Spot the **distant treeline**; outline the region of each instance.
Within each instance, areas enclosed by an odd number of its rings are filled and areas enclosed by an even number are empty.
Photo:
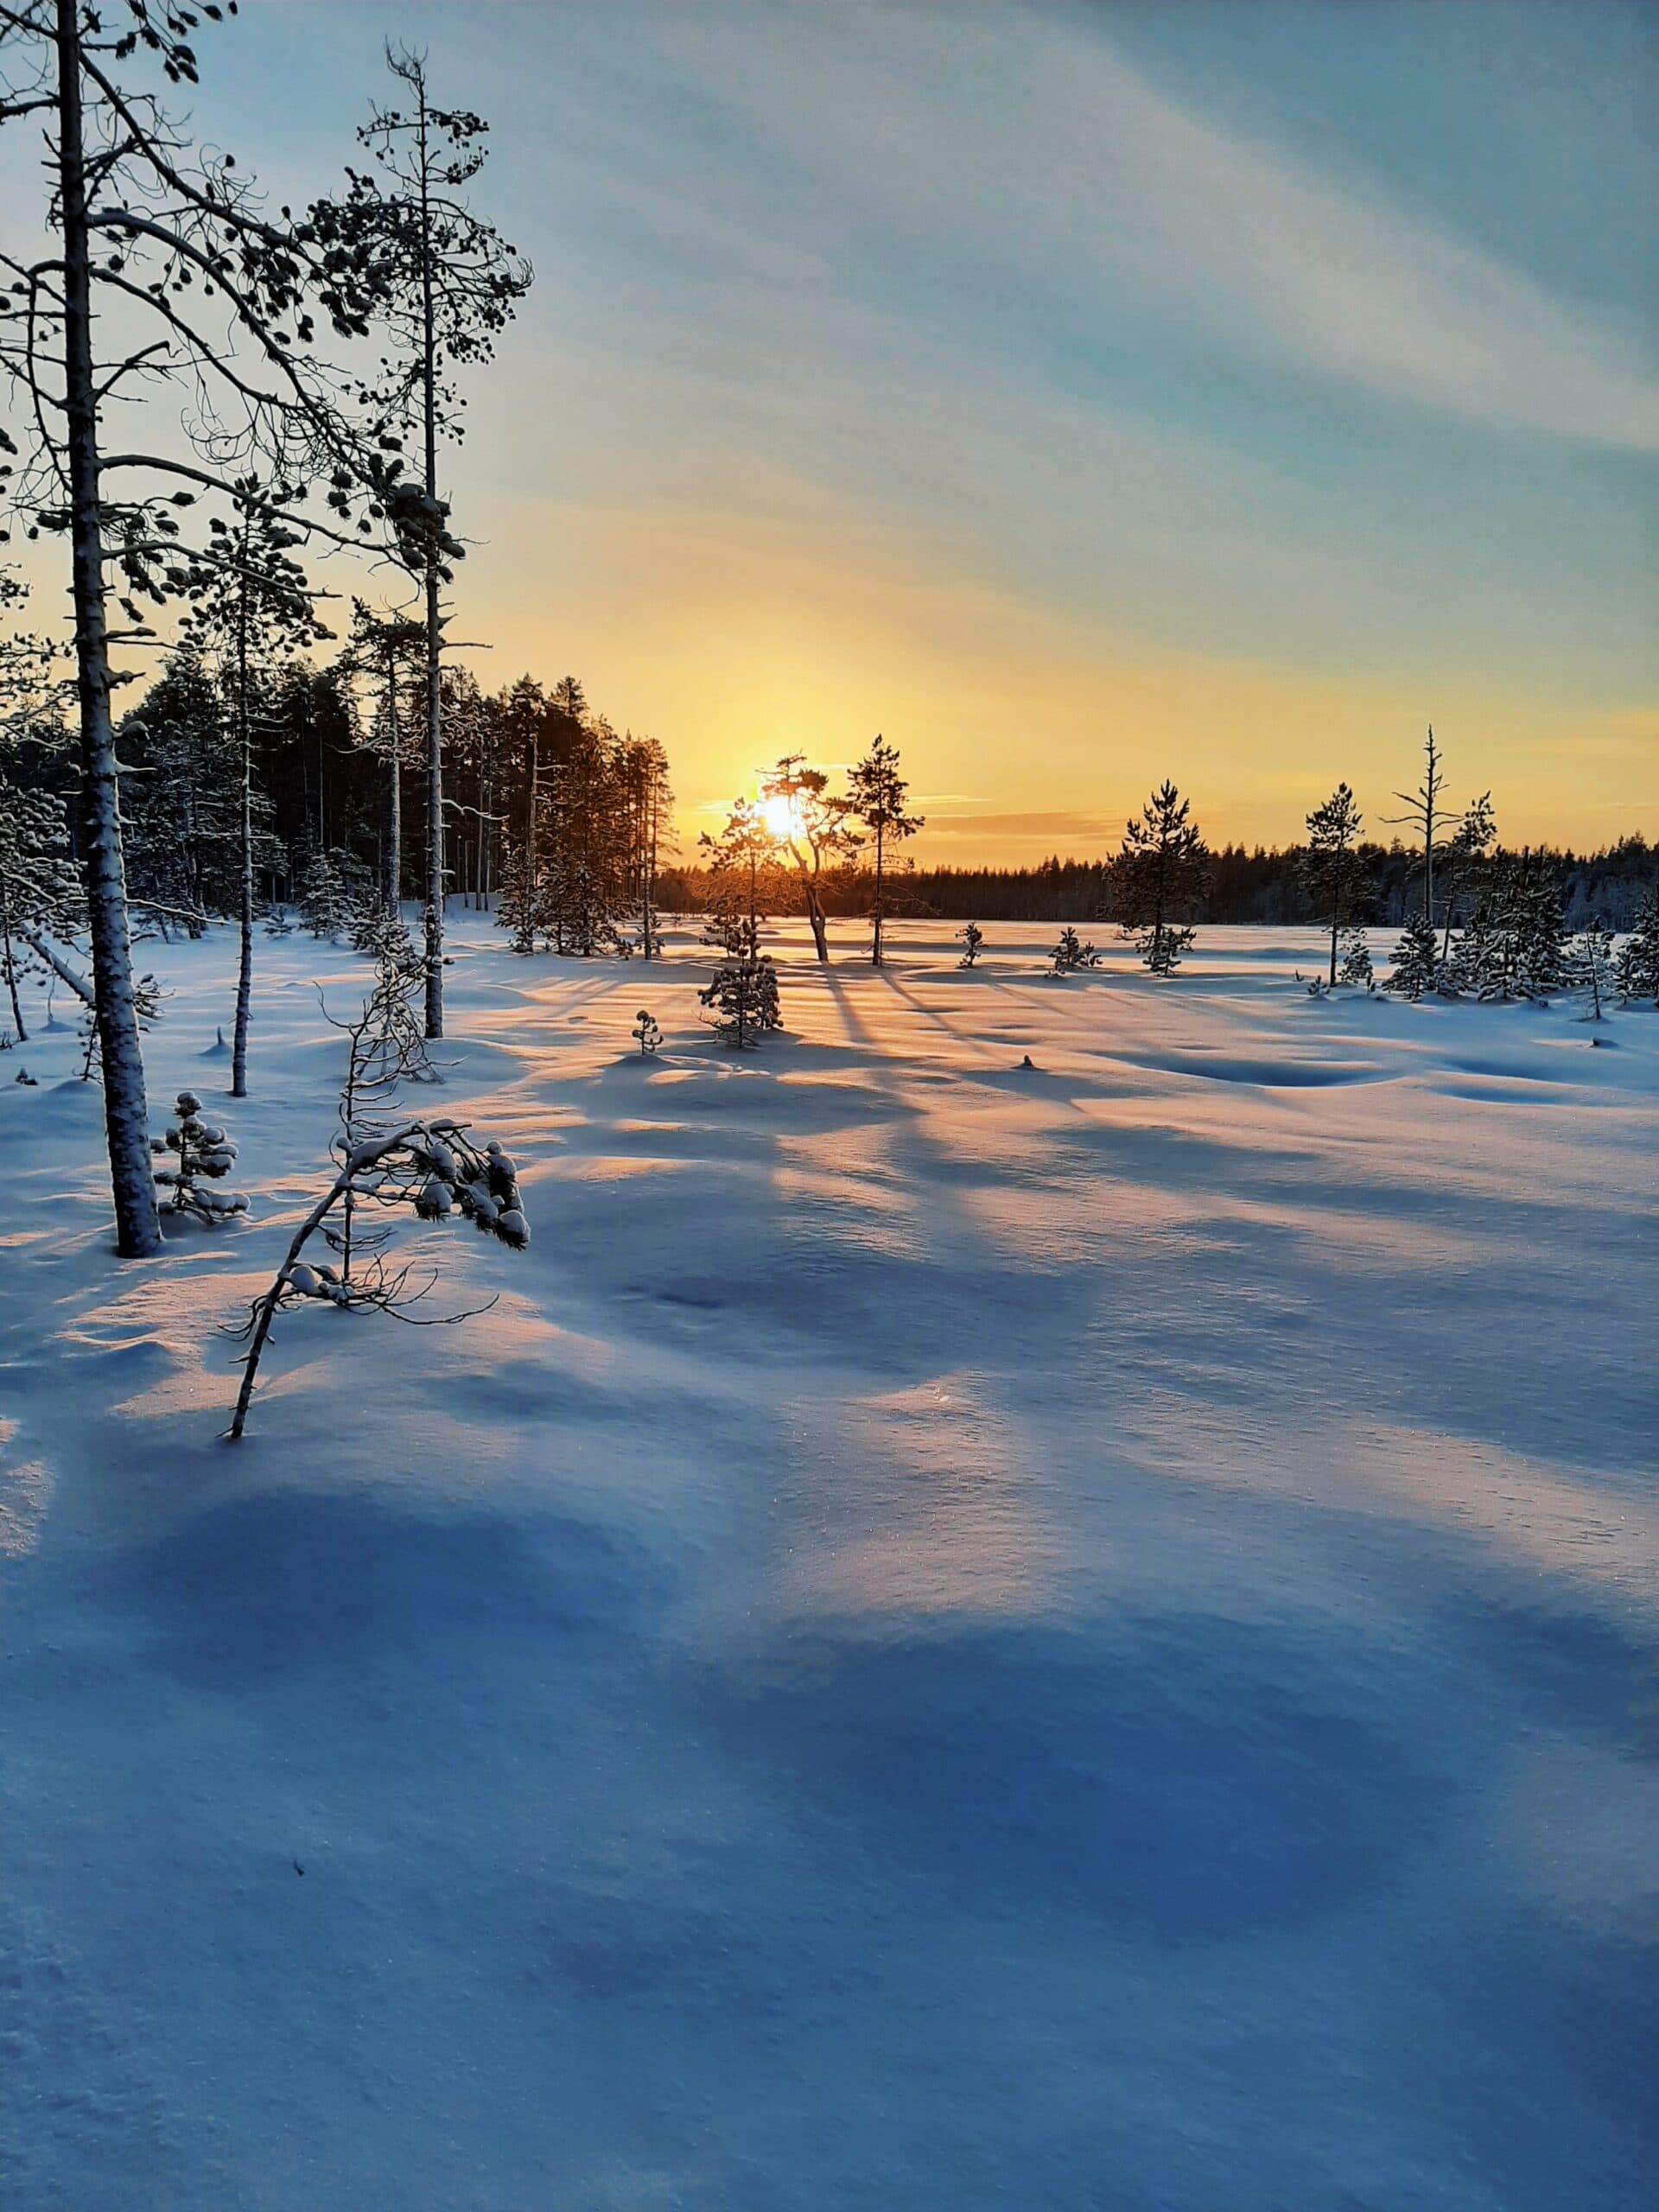
[[[1099,919],[1108,901],[1108,861],[1052,858],[1020,868],[915,868],[893,876],[887,898],[892,914],[955,920],[1077,923]],[[1296,925],[1317,919],[1302,878],[1306,848],[1270,849],[1228,844],[1211,855],[1211,884],[1199,918],[1212,924]],[[1638,834],[1585,855],[1567,849],[1542,848],[1559,876],[1567,924],[1576,929],[1596,912],[1615,931],[1630,927],[1644,892],[1659,878],[1659,849]],[[1421,855],[1397,842],[1360,846],[1374,884],[1368,912],[1356,918],[1380,926],[1400,926],[1421,902]],[[708,901],[709,878],[702,869],[670,868],[659,878],[660,903],[674,911],[701,911]],[[826,910],[844,918],[865,912],[870,887],[864,873],[854,870],[824,882]],[[768,879],[772,912],[795,912],[790,880],[782,874]]]

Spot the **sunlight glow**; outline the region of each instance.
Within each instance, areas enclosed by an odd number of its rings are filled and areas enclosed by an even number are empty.
[[[798,834],[800,824],[794,804],[787,796],[781,795],[764,800],[760,805],[760,811],[767,830],[781,842],[791,840]]]

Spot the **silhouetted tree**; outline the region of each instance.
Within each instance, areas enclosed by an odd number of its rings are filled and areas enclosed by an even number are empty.
[[[899,753],[878,734],[868,754],[849,772],[845,811],[848,818],[861,823],[874,850],[874,896],[872,909],[872,963],[882,964],[886,858],[889,846],[908,839],[925,825],[925,817],[905,811],[908,785],[898,773]]]
[[[785,755],[761,780],[762,805],[786,810],[787,828],[779,833],[779,842],[796,873],[819,962],[827,965],[829,956],[824,895],[827,881],[852,858],[861,841],[849,825],[847,800],[829,794],[827,772],[807,766],[804,754]]]
[[[1330,798],[1306,816],[1307,842],[1302,861],[1303,880],[1317,910],[1328,923],[1330,934],[1328,982],[1337,982],[1340,938],[1366,887],[1369,870],[1358,846],[1363,818],[1350,785],[1344,780]]]
[[[1134,938],[1145,964],[1154,975],[1170,976],[1195,938],[1195,930],[1177,921],[1203,900],[1210,879],[1209,854],[1197,825],[1189,819],[1189,804],[1167,779],[1147,800],[1140,819],[1128,821],[1120,853],[1111,868],[1112,910],[1125,935]]]

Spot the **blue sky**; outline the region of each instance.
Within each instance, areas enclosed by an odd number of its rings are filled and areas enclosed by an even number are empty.
[[[477,198],[537,264],[537,286],[476,400],[455,505],[475,547],[461,594],[465,635],[493,638],[485,680],[575,668],[612,715],[669,745],[689,823],[785,749],[848,760],[881,727],[909,761],[938,854],[1091,845],[1164,772],[1184,783],[1216,833],[1285,839],[1339,774],[1377,814],[1433,717],[1463,791],[1494,786],[1506,834],[1590,838],[1659,821],[1659,715],[1654,711],[1654,10],[1478,0],[1178,0],[1085,6],[813,4],[257,0],[205,41],[198,118],[286,191],[317,187],[348,153],[388,35],[426,45],[439,95],[491,118],[496,151]]]

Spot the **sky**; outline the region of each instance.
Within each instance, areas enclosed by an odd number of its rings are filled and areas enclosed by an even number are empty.
[[[1173,776],[1211,838],[1286,842],[1340,776],[1379,828],[1433,720],[1459,799],[1491,787],[1505,839],[1590,842],[1659,824],[1659,687],[1655,679],[1655,107],[1659,12],[1594,0],[1161,0],[1075,6],[696,0],[251,0],[238,22],[204,34],[196,124],[285,194],[326,188],[383,76],[387,36],[426,47],[437,98],[489,117],[494,152],[474,200],[536,264],[537,283],[493,368],[471,380],[471,429],[452,470],[456,524],[474,544],[457,587],[457,633],[492,643],[474,662],[486,684],[574,671],[610,718],[667,746],[688,835],[785,751],[844,764],[879,730],[899,747],[927,825],[918,857],[973,861],[1104,849],[1152,782]]]

